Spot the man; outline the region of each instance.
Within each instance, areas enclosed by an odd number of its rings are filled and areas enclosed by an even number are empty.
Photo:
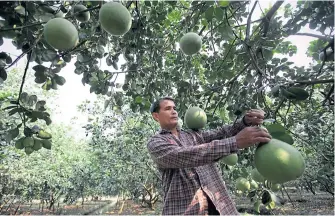
[[[163,199],[163,215],[190,215],[234,215],[239,214],[234,204],[229,195],[224,182],[215,163],[224,156],[235,153],[240,149],[249,147],[260,142],[269,142],[271,138],[267,131],[258,127],[247,127],[262,124],[264,117],[264,113],[260,110],[249,110],[243,118],[231,126],[224,126],[216,130],[206,131],[191,131],[181,130],[177,127],[178,121],[178,115],[173,98],[165,97],[157,101],[152,105],[151,110],[152,116],[161,126],[160,132],[149,139],[147,146],[153,160],[156,164],[162,176],[164,196]]]

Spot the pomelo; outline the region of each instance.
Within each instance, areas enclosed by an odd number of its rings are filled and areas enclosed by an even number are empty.
[[[299,151],[294,147],[282,141],[276,139],[272,139],[269,143],[264,144],[257,147],[254,158],[255,160],[255,165],[259,173],[266,179],[274,183],[282,183],[294,180],[300,177],[303,173],[305,169],[305,162],[303,157]]]
[[[238,156],[235,152],[234,154],[231,154],[222,158],[223,163],[224,163],[231,166],[235,165],[238,161]]]
[[[192,32],[188,32],[190,33],[186,33],[180,40],[180,47],[183,53],[187,55],[192,55],[200,51],[202,44],[202,40],[200,36],[196,33]]]
[[[132,18],[127,8],[120,3],[116,2],[110,2],[103,4],[99,12],[99,20],[101,24],[101,27],[110,34],[118,36],[122,35],[126,33],[130,30],[132,23]]]
[[[198,129],[202,129],[206,125],[207,121],[207,116],[206,114],[201,108],[197,107],[189,107],[185,114],[184,120],[185,124],[188,128],[198,130]]]
[[[281,187],[281,185],[279,184],[274,184],[272,183],[270,188],[271,188],[272,191],[275,192],[279,191]]]
[[[264,177],[260,174],[256,168],[254,168],[251,172],[251,178],[257,182],[263,182],[265,181]]]
[[[74,17],[80,22],[85,22],[89,21],[90,17],[90,12],[88,11],[80,13]],[[77,13],[81,11],[87,10],[87,8],[83,5],[78,4],[73,7],[73,13]]]
[[[63,18],[55,18],[50,20],[45,24],[44,29],[44,37],[47,43],[54,48],[59,50],[64,51],[68,50],[74,47],[78,42],[79,41],[78,32],[74,25],[69,21]]]
[[[250,189],[250,182],[246,179],[242,177],[239,177],[236,181],[236,188],[241,191],[244,192]]]

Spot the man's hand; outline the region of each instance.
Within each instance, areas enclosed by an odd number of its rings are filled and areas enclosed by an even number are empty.
[[[264,117],[265,114],[263,110],[255,109],[251,109],[245,114],[244,119],[244,120],[246,124],[251,126],[260,125],[263,123]]]
[[[270,141],[272,137],[271,136],[266,129],[265,129],[258,127],[247,127],[242,130],[235,136],[236,140],[237,146],[239,149],[246,148],[259,143],[266,143]]]

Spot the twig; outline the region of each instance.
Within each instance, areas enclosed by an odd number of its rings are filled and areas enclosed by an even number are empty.
[[[273,116],[274,116],[275,121],[276,119],[276,118],[277,112],[279,116],[280,114],[278,112],[285,100],[286,99],[282,99],[276,109]]]
[[[246,24],[239,24],[231,27],[234,28],[241,27],[244,26],[245,26],[249,23],[244,23]],[[255,23],[263,20],[263,18],[262,18],[249,22],[251,23]]]
[[[231,50],[234,45],[237,38],[235,37],[231,45],[230,46],[228,51],[221,63],[217,70],[219,70],[223,65]]]
[[[19,92],[19,95],[17,101],[18,104],[22,93],[25,80],[27,72],[29,65],[32,52],[32,50],[30,50],[28,54],[28,56],[27,63],[25,68],[24,73],[21,84]]]
[[[240,7],[233,11],[231,15],[229,16],[230,17],[226,16],[226,20],[221,21],[217,26],[213,27],[213,31],[219,27],[223,24],[229,20],[227,19],[231,19],[230,18],[234,17],[234,15],[241,7],[240,5]],[[211,32],[207,32],[205,36],[203,37],[205,37]],[[243,6],[249,3],[247,2],[243,5],[241,6]]]
[[[282,190],[283,188],[285,192],[291,202],[291,203],[295,209],[295,206],[287,191],[283,184],[281,184],[282,188]]]
[[[213,90],[211,91],[215,91],[220,88],[223,87],[224,84],[230,84],[234,82],[250,65],[252,63],[249,61],[242,70],[238,73],[230,80],[226,83],[220,84],[220,86],[217,86],[209,89]]]
[[[322,40],[329,41],[330,38],[326,36],[313,34],[314,33],[297,33],[293,35],[295,35],[308,36],[317,38]]]
[[[211,20],[211,34],[213,38],[213,23]],[[213,48],[214,53],[215,51],[215,49],[214,40],[211,40]]]
[[[334,81],[334,79],[329,79],[327,80],[320,80],[304,81],[295,81],[295,83],[307,85],[319,84],[326,83],[333,83]]]
[[[201,36],[202,32],[205,30],[206,26],[205,24],[200,31],[198,35]],[[213,30],[213,29],[212,28],[212,30]]]

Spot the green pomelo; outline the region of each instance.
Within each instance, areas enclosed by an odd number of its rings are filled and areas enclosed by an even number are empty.
[[[264,177],[260,174],[256,168],[254,168],[251,172],[251,178],[257,182],[263,182],[265,181]]]
[[[271,184],[271,190],[274,192],[276,192],[280,190],[281,186],[280,184]]]
[[[296,99],[296,95],[290,92],[285,89],[281,89],[281,92],[284,97],[290,100],[292,100]]]
[[[235,152],[234,154],[231,154],[222,158],[223,163],[224,163],[231,166],[235,165],[238,161],[238,156]]]
[[[193,32],[188,32],[190,33],[186,33],[180,40],[180,47],[183,53],[187,55],[192,55],[200,51],[202,45],[202,41],[201,37],[197,34]]]
[[[207,116],[206,114],[201,108],[197,107],[190,107],[186,112],[185,114],[184,121],[187,127],[191,129],[195,129],[196,130],[201,129],[206,126],[207,120]]]
[[[288,91],[293,94],[294,94],[296,99],[299,100],[305,100],[309,97],[309,93],[305,90],[301,88],[297,87],[291,87],[286,90]]]
[[[255,180],[251,180],[250,183],[250,188],[253,189],[258,189],[258,185],[256,181]]]
[[[80,22],[85,22],[89,21],[90,17],[90,13],[89,11],[85,11],[87,12],[80,13],[74,17]],[[73,8],[73,13],[77,13],[81,11],[87,10],[87,8],[83,5],[75,5]]]
[[[122,35],[126,33],[130,30],[132,23],[132,18],[127,8],[120,3],[114,2],[109,2],[104,4],[103,4],[99,12],[99,20],[101,24],[101,27],[110,34],[113,35],[118,36]]]
[[[284,142],[273,138],[270,142],[260,146],[256,149],[255,156],[255,165],[259,173],[265,178],[270,181],[274,183],[282,183],[294,180],[300,177],[303,173],[305,169],[305,162],[303,157],[299,151],[291,145]]]
[[[242,177],[239,177],[236,181],[236,188],[241,191],[244,192],[250,189],[250,182],[246,179]]]
[[[63,18],[55,18],[50,20],[45,24],[44,29],[44,37],[48,44],[54,48],[58,50],[65,51],[70,49],[74,47],[78,42],[79,41],[78,32],[74,25],[69,21]]]

